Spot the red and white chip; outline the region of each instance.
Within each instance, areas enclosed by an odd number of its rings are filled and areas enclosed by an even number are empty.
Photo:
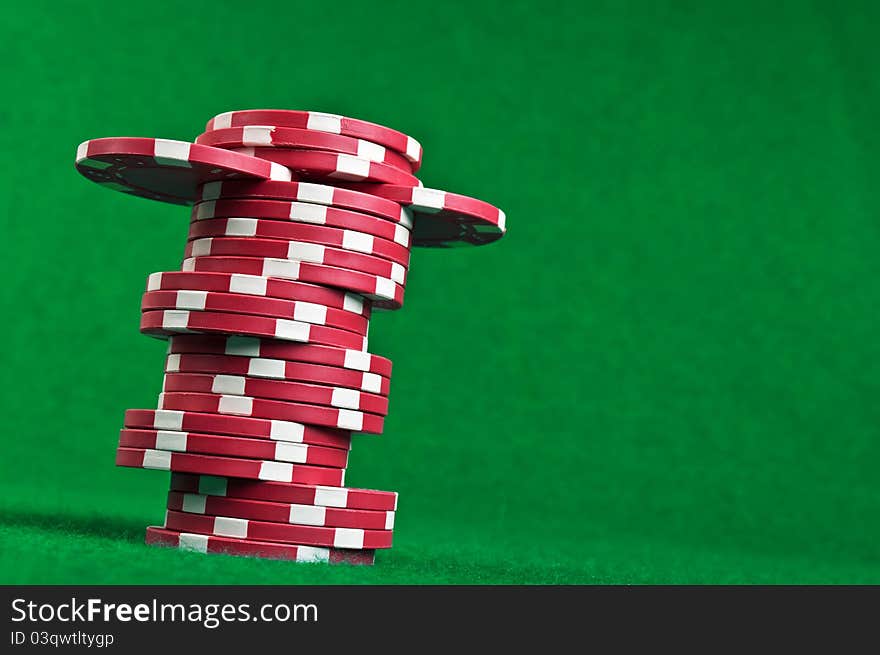
[[[292,179],[290,169],[266,160],[224,149],[180,141],[150,138],[112,137],[85,141],[78,146],[76,156],[76,168],[86,178],[115,190],[156,200],[178,204],[192,204],[201,194],[201,187],[208,182],[227,180],[269,180],[288,181]]]
[[[198,373],[167,373],[164,378],[163,392],[190,392],[245,396],[311,404],[355,410],[383,415],[387,415],[389,402],[386,396],[359,391],[354,389],[294,381],[269,379],[235,375]]]
[[[259,199],[266,200],[295,201],[352,210],[356,212],[382,218],[399,224],[410,230],[413,225],[411,212],[400,204],[380,197],[339,187],[299,181],[241,181],[231,180],[205,183],[201,188],[199,201],[234,200],[250,200]]]
[[[422,148],[418,141],[394,129],[366,121],[329,113],[293,110],[264,110],[242,110],[225,112],[217,115],[208,121],[206,127],[208,131],[232,127],[252,125],[271,125],[305,129],[365,139],[382,145],[404,155],[413,165],[413,171],[418,170],[422,159]]]
[[[363,139],[325,132],[305,129],[262,125],[249,125],[251,126],[223,128],[207,131],[196,138],[195,143],[221,148],[264,147],[330,151],[336,153],[352,155],[365,160],[383,163],[409,174],[413,173],[413,164],[402,155],[377,143]]]
[[[295,464],[284,462],[206,455],[153,449],[118,447],[115,463],[120,466],[249,479],[303,484],[344,486],[345,469]]]
[[[188,240],[222,237],[268,239],[317,244],[383,258],[405,267],[409,266],[410,252],[408,248],[397,243],[362,232],[294,222],[237,217],[193,221],[189,227]]]
[[[130,409],[125,412],[124,424],[126,428],[168,431],[175,432],[194,432],[295,443],[301,443],[347,450],[351,449],[351,432],[342,430],[287,421],[271,420],[229,415],[168,410],[152,410]]]
[[[362,411],[236,395],[224,395],[208,393],[173,392],[159,393],[158,409],[170,409],[183,411],[216,413],[291,421],[373,434],[381,434],[384,426],[384,416]]]
[[[192,209],[191,220],[196,221],[217,218],[254,218],[268,220],[282,220],[352,230],[395,242],[406,248],[410,246],[411,230],[402,223],[390,221],[383,218],[346,209],[318,204],[296,201],[237,199],[221,199],[198,202]]]
[[[226,516],[271,522],[330,527],[357,528],[375,530],[392,530],[394,525],[395,512],[330,508],[309,504],[282,503],[186,493],[170,490],[167,500],[167,509],[177,511],[216,516]]]
[[[230,293],[308,302],[343,310],[370,318],[371,306],[360,294],[354,294],[324,286],[276,278],[240,274],[218,273],[198,273],[181,271],[151,273],[147,280],[146,291],[164,291],[197,290],[207,292]]]
[[[336,367],[266,358],[258,358],[195,354],[168,354],[166,362],[165,373],[205,373],[235,375],[271,379],[309,382],[327,385],[345,387],[387,396],[390,389],[390,379],[376,374]]]
[[[397,509],[397,492],[353,488],[292,484],[276,482],[263,482],[206,475],[195,475],[172,472],[170,489],[177,491],[196,494],[268,501],[322,506],[327,507],[385,511],[393,511]]]
[[[405,285],[406,275],[406,268],[398,263],[369,255],[307,242],[252,238],[209,237],[189,241],[185,248],[184,257],[224,256],[241,257],[274,258],[319,264],[378,276],[392,280],[398,284]]]
[[[345,469],[348,459],[348,450],[297,443],[191,432],[123,428],[120,432],[119,446],[126,448],[138,448],[209,455],[294,463]]]
[[[213,516],[167,510],[166,514],[165,527],[174,530],[220,536],[338,548],[369,549],[391,548],[394,533],[389,530],[369,530],[354,528],[335,528],[276,523],[231,517]]]
[[[292,320],[247,314],[236,314],[225,312],[178,310],[154,310],[142,312],[140,324],[141,332],[152,336],[163,337],[192,332],[214,334],[241,335],[331,346],[343,349],[355,349],[366,350],[368,344],[367,337],[346,330]]]
[[[164,310],[184,310],[222,312],[280,318],[313,324],[333,327],[356,333],[361,336],[367,336],[369,324],[367,319],[354,313],[313,303],[257,296],[186,289],[187,290],[147,291],[142,295],[141,311]]]
[[[181,334],[169,338],[168,353],[180,354],[184,353],[214,355],[226,355],[256,358],[266,358],[325,365],[378,374],[386,378],[391,376],[392,363],[389,359],[360,350],[334,348],[332,347],[275,340],[236,336]]]
[[[188,272],[217,272],[279,278],[316,284],[323,284],[365,296],[377,309],[396,309],[402,307],[404,295],[404,287],[389,278],[358,271],[308,262],[276,258],[221,256],[189,257],[183,260],[181,269]]]
[[[313,563],[319,562],[335,564],[340,563],[364,565],[373,565],[375,560],[375,551],[328,548],[233,538],[178,531],[156,526],[150,526],[146,528],[145,543],[150,545],[174,548],[186,551],[240,556]]]

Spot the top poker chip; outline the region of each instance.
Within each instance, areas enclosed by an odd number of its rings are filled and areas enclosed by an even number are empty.
[[[125,137],[113,137],[90,140],[82,143],[77,149],[76,168],[82,175],[95,182],[126,193],[177,204],[191,204],[201,196],[201,186],[208,182],[231,180],[271,180],[290,181],[293,177],[288,169],[276,163],[227,150],[186,142],[162,139]]]
[[[271,147],[313,150],[321,150],[356,156],[363,159],[383,163],[408,173],[413,173],[413,163],[407,160],[402,154],[370,141],[320,131],[270,126],[246,126],[214,130],[201,134],[195,139],[195,143],[224,148],[259,147]]]
[[[206,126],[206,132],[233,127],[260,126],[272,126],[303,129],[325,132],[363,139],[385,147],[399,153],[412,163],[412,172],[418,171],[422,158],[422,147],[415,139],[393,129],[370,122],[327,113],[290,110],[241,110],[222,113],[209,120]]]

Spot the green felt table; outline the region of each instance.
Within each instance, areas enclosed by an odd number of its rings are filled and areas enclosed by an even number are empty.
[[[880,420],[877,325],[880,296],[880,87],[876,3],[636,2],[258,3],[197,2],[25,3],[4,17],[0,38],[4,100],[0,106],[3,312],[0,485],[0,583],[880,583]],[[418,138],[425,147],[423,182],[488,200],[507,210],[509,234],[488,248],[415,251],[403,310],[374,317],[370,350],[394,360],[390,415],[382,437],[358,437],[349,466],[349,485],[400,491],[395,546],[372,567],[305,565],[179,552],[143,546],[143,526],[162,522],[168,473],[115,468],[115,447],[125,408],[156,406],[165,343],[138,334],[139,301],[148,272],[178,269],[187,227],[187,210],[112,192],[84,180],[72,167],[77,144],[88,138],[122,135],[193,139],[215,112],[258,107],[311,109],[351,115],[393,126]]]

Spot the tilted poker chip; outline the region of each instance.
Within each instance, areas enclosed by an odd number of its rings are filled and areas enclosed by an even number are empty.
[[[166,547],[195,552],[291,561],[307,563],[317,563],[371,565],[375,562],[375,551],[328,548],[233,538],[176,531],[156,526],[150,526],[146,528],[145,544]]]
[[[262,148],[243,147],[229,149],[229,151],[273,162],[286,168],[299,179],[311,180],[320,182],[335,181],[354,181],[418,186],[422,183],[413,175],[383,163],[372,161],[351,155],[315,150],[305,150],[289,148]]]
[[[84,142],[77,149],[76,168],[82,175],[95,182],[119,191],[152,199],[177,204],[191,204],[200,197],[202,185],[208,182],[239,179],[291,181],[291,172],[283,166],[265,160],[223,149],[166,139],[123,137],[94,139]]]
[[[198,136],[194,142],[220,148],[263,147],[274,147],[329,151],[342,154],[353,155],[362,159],[386,164],[409,174],[413,172],[413,166],[403,155],[371,141],[313,130],[260,125],[242,127],[222,128],[206,132]]]
[[[450,247],[487,244],[499,240],[506,232],[506,217],[503,211],[481,200],[440,190],[402,185],[376,184],[345,184],[348,188],[398,202],[412,211],[414,222],[412,236],[413,246]]]
[[[397,492],[340,487],[306,485],[271,482],[258,482],[205,475],[195,475],[172,472],[170,490],[195,494],[320,506],[327,507],[383,511],[395,511],[397,507]]]
[[[297,128],[343,135],[367,140],[382,145],[403,155],[413,164],[413,171],[418,170],[422,159],[422,147],[415,139],[390,128],[370,122],[329,113],[289,110],[241,110],[221,113],[207,122],[206,131],[250,125],[267,125]]]

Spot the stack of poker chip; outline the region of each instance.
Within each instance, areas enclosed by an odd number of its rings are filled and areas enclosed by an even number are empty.
[[[164,381],[157,408],[127,410],[117,449],[116,465],[172,471],[163,527],[147,527],[146,543],[200,551],[301,561],[373,563],[376,549],[391,548],[397,493],[344,487],[351,439],[358,433],[381,434],[389,403],[391,361],[368,351],[368,327],[372,311],[401,308],[412,246],[442,247],[489,244],[505,234],[505,214],[481,200],[424,187],[416,175],[423,151],[416,140],[388,127],[340,116],[306,111],[250,110],[223,113],[211,119],[195,143],[149,138],[103,138],[84,142],[77,150],[76,167],[86,178],[120,191],[160,201],[193,206],[181,270],[149,274],[142,301],[141,332],[168,341]]]

